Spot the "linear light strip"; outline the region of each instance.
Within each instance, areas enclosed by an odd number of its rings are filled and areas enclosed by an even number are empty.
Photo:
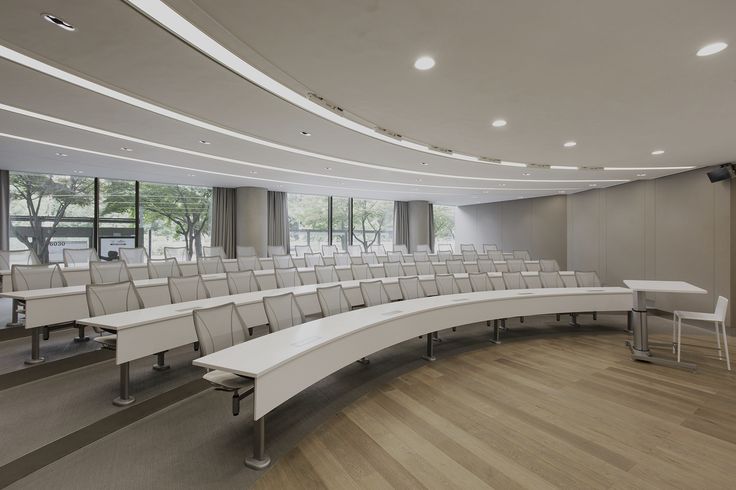
[[[668,166],[666,167],[605,167],[602,169],[609,171],[619,171],[624,170],[635,171],[650,170],[648,171],[665,170],[687,170],[696,168],[696,166]]]
[[[344,177],[297,170],[240,160],[168,145],[97,128],[12,106],[0,102],[0,109],[20,115],[37,119],[47,122],[89,132],[162,149],[225,162],[268,170],[340,180],[349,180],[384,184],[388,182],[356,178]],[[468,180],[479,180],[497,182],[554,183],[621,182],[626,180],[553,180],[511,179],[477,177],[466,177],[460,176],[456,178]],[[419,174],[426,176],[446,177],[445,175],[428,172]],[[433,187],[421,184],[408,183],[402,185],[409,185],[415,187]],[[399,185],[395,181],[389,183]],[[457,187],[464,189],[469,187]]]

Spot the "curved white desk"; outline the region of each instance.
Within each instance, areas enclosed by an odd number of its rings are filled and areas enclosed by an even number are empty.
[[[258,469],[268,466],[269,460],[265,453],[265,416],[279,405],[308,387],[356,360],[380,350],[421,335],[427,335],[427,359],[433,359],[433,345],[431,333],[444,329],[495,319],[546,314],[593,311],[626,311],[632,308],[632,292],[628,288],[572,288],[493,291],[431,297],[386,304],[320,319],[247,341],[193,361],[194,365],[233,373],[254,379],[254,457],[246,459],[246,465]]]

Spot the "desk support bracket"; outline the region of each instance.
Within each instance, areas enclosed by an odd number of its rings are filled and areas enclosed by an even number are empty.
[[[433,352],[434,350],[434,333],[430,333],[426,335],[426,354],[422,358],[428,361],[435,361],[436,359]]]
[[[129,361],[124,363],[120,364],[120,395],[112,401],[115,406],[126,406],[135,402],[135,398],[131,396],[129,390],[130,368]]]

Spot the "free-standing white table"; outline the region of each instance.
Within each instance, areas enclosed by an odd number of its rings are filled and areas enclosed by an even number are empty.
[[[669,359],[652,356],[649,348],[647,314],[646,299],[646,293],[674,293],[707,294],[706,290],[683,281],[630,280],[623,280],[624,284],[635,292],[632,311],[633,342],[631,345],[632,359],[657,364],[694,370],[697,366],[693,363],[679,362],[673,359]]]

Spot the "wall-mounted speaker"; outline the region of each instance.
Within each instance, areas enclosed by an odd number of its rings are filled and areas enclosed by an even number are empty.
[[[731,179],[734,175],[734,165],[731,163],[727,164],[724,164],[718,167],[718,168],[707,173],[707,175],[711,183],[727,180]]]

